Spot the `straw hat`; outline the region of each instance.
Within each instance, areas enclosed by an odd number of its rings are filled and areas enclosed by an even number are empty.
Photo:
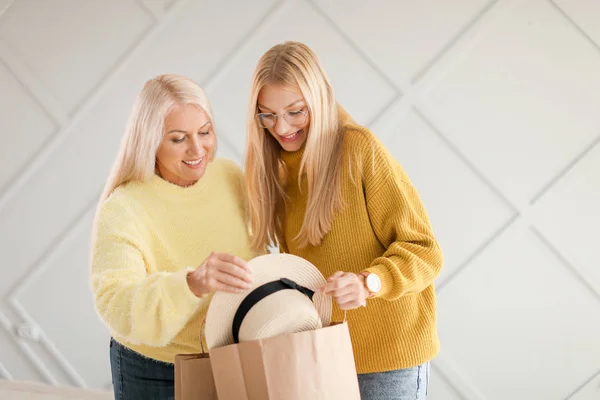
[[[283,334],[317,329],[328,326],[331,320],[332,304],[331,297],[314,291],[325,284],[326,280],[317,268],[305,259],[289,254],[268,254],[249,260],[253,281],[251,289],[241,294],[216,292],[210,303],[205,322],[205,337],[209,350],[239,342],[262,339]],[[233,338],[237,332],[238,341]]]

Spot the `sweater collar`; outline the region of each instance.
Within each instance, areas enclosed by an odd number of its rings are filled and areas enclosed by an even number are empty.
[[[171,200],[182,199],[195,198],[206,191],[212,179],[213,165],[210,161],[206,168],[206,170],[202,178],[192,185],[185,187],[180,186],[172,183],[155,174],[146,182],[148,189],[158,196],[165,197]]]
[[[297,176],[304,153],[305,149],[305,142],[299,150],[293,152],[289,152],[282,149],[280,151],[280,156],[287,168],[290,173]]]

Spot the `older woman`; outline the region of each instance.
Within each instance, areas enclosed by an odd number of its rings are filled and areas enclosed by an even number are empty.
[[[111,332],[110,355],[115,399],[172,399],[174,395],[174,358],[177,353],[199,353],[201,323],[212,295],[215,291],[240,292],[250,287],[251,273],[245,261],[257,255],[252,249],[244,216],[243,194],[240,168],[234,162],[214,158],[217,142],[210,104],[202,89],[192,81],[179,75],[162,75],[148,81],[140,93],[133,108],[120,151],[98,207],[94,230],[91,259],[91,280],[97,313]]]

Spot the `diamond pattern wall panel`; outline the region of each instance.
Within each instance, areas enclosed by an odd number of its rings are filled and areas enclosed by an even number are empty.
[[[598,392],[600,392],[600,370],[595,376],[588,381],[584,383],[581,389],[580,389],[571,397],[569,397],[569,400],[589,400],[594,399],[598,397]]]
[[[462,396],[458,393],[455,390],[445,379],[441,379],[439,373],[435,369],[431,369],[431,375],[428,390],[428,394],[429,398],[433,399],[454,400],[462,400]]]
[[[89,287],[89,269],[83,267],[89,262],[89,237],[88,233],[91,229],[95,210],[90,210],[82,219],[76,228],[62,246],[58,246],[37,268],[35,274],[27,276],[17,289],[14,298],[35,322],[35,327],[44,332],[60,354],[64,356],[86,383],[93,387],[102,387],[106,382],[106,375],[97,373],[97,369],[109,370],[109,360],[105,352],[89,352],[88,348],[101,349],[108,349],[109,336],[97,316],[88,311],[94,307]],[[57,324],[57,309],[64,317],[60,318],[61,323]],[[73,340],[73,338],[85,338],[85,340]],[[67,281],[70,285],[63,285]]]
[[[399,85],[415,77],[488,2],[487,0],[466,0],[454,1],[452,7],[447,7],[445,0],[428,0],[422,1],[400,0],[390,2],[386,0],[364,1],[356,0],[346,1],[342,7],[340,2],[323,0],[315,0],[315,2],[326,14],[352,41],[375,64]]]
[[[55,123],[27,92],[25,87],[14,77],[4,64],[0,63],[0,82],[2,82],[2,93],[10,94],[0,96],[0,110],[2,110],[2,118],[0,118],[0,130],[2,134],[3,144],[0,148],[0,157],[3,166],[0,170],[0,188],[4,187],[14,178],[40,147],[53,133],[57,128]]]
[[[176,0],[139,0],[141,4],[142,4],[146,7],[158,18],[163,17],[171,5],[173,5]]]
[[[6,11],[13,1],[14,0],[0,0],[0,15],[1,15]]]
[[[598,337],[600,330],[600,301],[587,290],[583,290],[578,280],[524,224],[517,223],[505,232],[465,269],[457,279],[449,283],[440,296],[440,333],[446,344],[444,357],[449,359],[486,398],[491,400],[520,399],[565,399],[582,380],[597,371],[600,352]]]
[[[434,82],[424,95],[431,106],[431,116],[453,143],[516,205],[526,204],[598,135],[600,94],[600,52],[587,40],[545,0],[519,2],[510,10],[493,22],[493,26],[471,41],[466,41],[450,51],[452,60],[435,66],[429,79]]]
[[[21,350],[17,343],[17,339],[8,331],[4,329],[0,329],[0,348],[2,351],[2,356],[1,360],[4,372],[1,379],[24,380],[42,380],[44,379],[43,375],[39,374],[35,367]]]
[[[597,145],[588,153],[552,188],[541,199],[535,208],[533,214],[537,228],[585,279],[600,296],[600,256],[597,251],[598,229],[600,225],[600,182],[598,178],[600,169],[600,145]]]
[[[151,23],[151,19],[138,5],[134,0],[108,0],[100,2],[71,0],[61,0],[54,2],[41,2],[34,0],[15,1],[3,16],[0,26],[0,38],[14,49],[36,72],[65,109],[71,112],[84,100],[112,66],[139,37]]]
[[[599,46],[600,46],[600,26],[598,23],[598,16],[600,16],[600,2],[585,0],[554,0],[554,2],[573,22]]]
[[[95,202],[112,163],[135,95],[148,78],[167,71],[187,75],[203,84],[214,106],[220,155],[241,163],[244,149],[244,122],[252,72],[260,55],[273,44],[286,40],[302,40],[314,49],[322,61],[341,103],[359,122],[368,125],[405,167],[423,199],[447,260],[437,284],[442,352],[433,362],[429,392],[431,400],[563,400],[593,400],[600,395],[600,279],[595,242],[600,222],[598,172],[600,165],[600,8],[594,0],[534,0],[386,1],[260,0],[253,2],[233,0],[118,0],[0,1],[0,160],[0,366],[0,378],[110,389],[107,332],[93,311],[87,278],[89,235]]]

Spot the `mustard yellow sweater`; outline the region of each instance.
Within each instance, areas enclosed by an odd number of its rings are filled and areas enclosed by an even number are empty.
[[[257,255],[252,251],[243,214],[241,170],[234,162],[216,158],[207,168],[205,175],[194,186],[182,188],[155,176],[148,181],[130,183],[117,188],[100,209],[94,235],[91,260],[91,282],[97,312],[115,339],[124,345],[150,358],[172,363],[176,354],[200,352],[200,335],[201,321],[206,312],[211,296],[197,297],[189,290],[186,279],[187,273],[199,266],[212,251],[232,253],[248,260]]]
[[[443,257],[418,194],[404,170],[369,130],[349,122],[345,126],[341,191],[346,208],[335,216],[331,230],[325,237],[321,245],[316,247],[298,248],[293,239],[301,228],[307,202],[306,178],[302,180],[302,191],[298,186],[298,171],[304,149],[291,153],[282,150],[282,157],[288,169],[286,192],[290,199],[284,221],[284,237],[280,245],[282,250],[302,257],[314,264],[327,277],[339,270],[358,273],[366,269],[382,278],[382,288],[377,297],[367,300],[367,306],[349,311],[347,317],[358,373],[380,372],[415,366],[432,359],[438,352],[440,346],[436,326],[436,296],[433,282],[440,273]],[[343,315],[336,304],[333,319],[341,322]]]

